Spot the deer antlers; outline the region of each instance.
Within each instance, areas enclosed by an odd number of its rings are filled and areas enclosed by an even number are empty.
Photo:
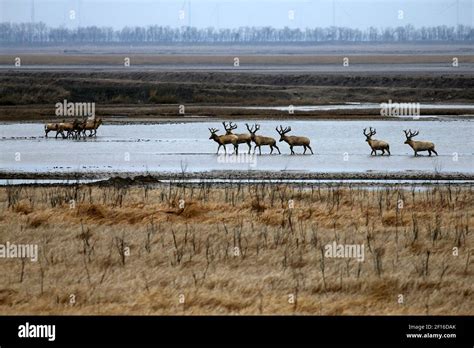
[[[211,133],[211,134],[215,134],[218,130],[219,129],[213,128],[208,128]]]
[[[411,129],[407,130],[404,130],[404,132],[406,136],[407,139],[411,139],[413,137],[417,136],[419,133],[419,131],[414,131],[413,133]]]
[[[227,133],[229,133],[233,130],[237,128],[237,125],[232,123],[232,121],[231,123],[230,121],[228,126],[226,122],[222,122],[223,125]]]
[[[366,132],[366,128],[364,128],[363,133],[366,137],[370,138],[372,136],[376,134],[376,129],[374,128],[373,130],[372,127],[370,127],[370,129],[368,133]]]
[[[281,135],[283,135],[291,131],[291,127],[287,127],[284,129],[280,124],[279,129],[277,126],[276,131]]]
[[[251,128],[247,123],[246,125],[247,129],[251,134],[255,134],[260,128],[260,125],[258,124],[254,124]]]

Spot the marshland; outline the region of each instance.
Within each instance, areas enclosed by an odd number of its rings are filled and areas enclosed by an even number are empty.
[[[368,190],[354,185],[290,184],[195,183],[190,185],[176,181],[165,184],[12,186],[0,188],[0,228],[2,241],[38,244],[39,258],[37,262],[21,259],[4,259],[0,264],[0,311],[5,314],[315,314],[326,315],[349,314],[470,314],[474,310],[473,291],[473,223],[474,203],[471,185],[436,185],[421,189],[403,186],[379,187]],[[334,242],[341,244],[362,244],[366,249],[363,263],[351,258],[330,258],[324,256],[324,247]]]
[[[409,314],[470,315],[473,311],[473,173],[474,50],[470,41],[408,42],[332,42],[193,43],[93,42],[7,43],[0,53],[0,186],[0,242],[38,244],[38,262],[15,258],[0,259],[0,314],[163,314],[167,315],[218,314],[388,315]],[[75,103],[92,103],[100,123],[89,124],[75,114],[65,122],[55,112],[55,105],[66,100]],[[219,144],[211,138],[213,133],[239,141],[241,155],[258,145],[258,156],[244,157],[216,155]],[[381,105],[393,102],[420,104],[421,115],[381,115]],[[327,245],[363,245],[364,259],[326,256]],[[435,144],[438,156],[414,156],[417,140]]]

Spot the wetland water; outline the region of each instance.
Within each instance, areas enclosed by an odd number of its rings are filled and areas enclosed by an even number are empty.
[[[403,120],[386,121],[260,121],[261,128],[258,134],[275,137],[283,155],[269,155],[269,148],[262,148],[262,156],[247,156],[248,147],[245,143],[239,146],[241,156],[216,156],[217,143],[210,140],[208,128],[217,127],[222,135],[222,123],[216,122],[150,124],[104,125],[98,129],[97,137],[78,140],[54,138],[54,133],[45,139],[43,123],[0,124],[0,170],[4,172],[55,173],[109,173],[204,172],[213,170],[314,172],[319,173],[408,172],[412,171],[474,174],[474,122],[467,120],[437,121],[407,121]],[[287,143],[280,142],[275,127],[280,124],[293,127],[289,135],[300,135],[309,137],[315,155],[301,155],[303,148],[294,148],[298,155],[291,156]],[[412,149],[404,144],[405,138],[403,130],[408,128],[420,130],[420,135],[414,139],[435,142],[439,157],[414,157]],[[370,125],[378,130],[375,138],[389,142],[392,156],[370,156],[371,151],[361,131]],[[250,121],[236,121],[239,126],[236,132],[246,133],[245,123]],[[232,152],[231,146],[227,145],[228,152]]]

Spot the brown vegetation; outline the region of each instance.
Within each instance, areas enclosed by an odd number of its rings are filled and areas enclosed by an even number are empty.
[[[27,65],[111,65],[124,66],[124,56],[129,57],[133,65],[208,65],[233,66],[234,57],[238,56],[241,64],[264,65],[299,65],[332,64],[337,65],[342,64],[342,57],[348,56],[353,64],[431,64],[435,63],[444,64],[452,61],[453,54],[424,54],[420,55],[406,54],[348,54],[346,50],[344,53],[336,54],[238,54],[231,55],[227,54],[214,55],[210,54],[200,54],[196,55],[190,54],[130,54],[130,52],[119,54],[35,54],[27,53],[22,55],[22,64]],[[0,57],[0,64],[4,65],[13,64],[17,55],[2,55]],[[474,63],[474,55],[462,53],[458,55],[462,63]]]
[[[400,187],[366,189],[348,186],[241,184],[216,185],[208,184],[183,185],[177,183],[168,185],[35,187],[0,187],[0,243],[37,243],[40,251],[38,263],[16,259],[0,259],[0,313],[7,314],[319,314],[334,315],[359,314],[472,314],[474,310],[472,265],[474,196],[471,187],[433,187],[420,190]],[[365,261],[323,257],[322,248],[333,241],[350,244],[361,243],[365,244]],[[454,247],[459,248],[459,256],[452,255]],[[399,295],[403,295],[403,303],[398,303]]]
[[[202,72],[196,71],[170,72],[112,71],[108,72],[52,71],[7,71],[0,73],[0,80],[3,90],[0,100],[2,118],[31,119],[29,113],[38,111],[28,109],[24,116],[21,112],[14,114],[21,105],[34,105],[39,108],[46,107],[50,119],[54,114],[54,104],[65,99],[72,102],[96,102],[98,116],[108,116],[102,109],[106,104],[110,108],[115,107],[121,110],[110,110],[112,115],[123,114],[132,116],[138,112],[145,117],[147,110],[124,110],[126,106],[132,104],[135,109],[146,108],[154,108],[148,114],[157,117],[156,107],[160,104],[175,104],[172,108],[172,116],[179,116],[177,105],[184,104],[188,116],[192,111],[187,107],[201,105],[232,105],[236,106],[255,105],[308,105],[332,103],[343,103],[352,101],[381,103],[390,100],[401,102],[411,102],[415,100],[422,103],[443,102],[470,103],[474,100],[472,75],[459,73],[439,74],[414,73],[408,76],[400,74],[371,72],[359,73],[290,72],[286,73],[254,72]],[[456,114],[470,111],[456,110]],[[13,107],[11,114],[8,107]],[[207,113],[196,113],[201,116]]]

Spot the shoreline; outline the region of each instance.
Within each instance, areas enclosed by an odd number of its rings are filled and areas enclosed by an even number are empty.
[[[284,171],[216,171],[183,173],[161,172],[149,173],[135,172],[81,173],[77,172],[65,173],[10,172],[6,171],[0,171],[0,180],[68,180],[72,181],[77,180],[96,180],[122,183],[137,184],[158,183],[164,181],[177,181],[175,182],[185,181],[234,180],[237,182],[254,181],[258,180],[263,181],[283,181],[294,180],[298,182],[323,180],[340,181],[374,180],[382,182],[389,180],[401,180],[418,181],[421,183],[429,181],[457,181],[461,182],[474,181],[474,174],[468,173],[455,173],[403,172],[395,172],[391,173],[375,172],[319,173]]]
[[[133,124],[153,124],[181,122],[185,123],[198,122],[212,122],[226,120],[238,121],[243,120],[307,120],[315,121],[336,120],[357,120],[390,121],[398,120],[407,121],[439,121],[474,120],[473,104],[465,104],[465,108],[427,108],[422,110],[419,116],[381,116],[378,108],[363,108],[302,111],[297,109],[292,115],[285,110],[253,108],[245,106],[199,105],[192,105],[186,106],[186,115],[178,114],[179,105],[102,105],[97,107],[96,117],[102,118],[105,123],[122,125]],[[0,106],[0,124],[9,124],[22,123],[26,124],[60,122],[63,118],[55,116],[54,108],[41,105],[34,105],[28,106],[20,105],[18,106]],[[313,106],[328,106],[337,104],[321,104]],[[288,107],[288,105],[274,107]]]

